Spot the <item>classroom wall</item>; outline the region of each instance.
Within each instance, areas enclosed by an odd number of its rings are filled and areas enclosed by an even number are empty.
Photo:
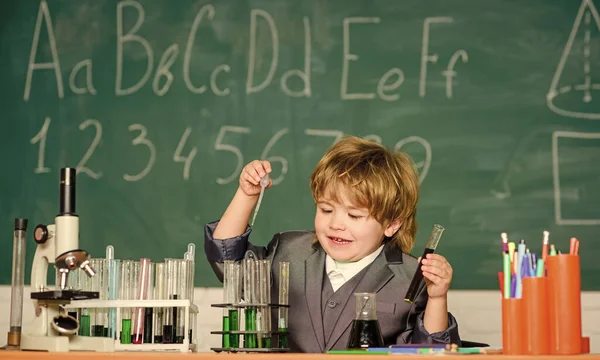
[[[501,330],[500,299],[497,291],[450,291],[449,296],[450,311],[458,318],[460,334],[463,339],[488,343],[492,346],[501,346]],[[218,330],[221,325],[221,313],[218,309],[210,307],[210,304],[221,302],[222,292],[220,288],[195,288],[195,295],[196,303],[199,308],[198,324],[199,334],[207,334],[198,338],[199,351],[204,352],[210,351],[210,347],[220,347],[220,337],[216,335],[210,335],[210,331]],[[582,300],[583,334],[591,337],[591,353],[600,353],[600,301],[600,292],[583,292]],[[10,291],[10,286],[0,286],[0,309],[6,309],[0,313],[0,346],[6,343],[5,337],[9,326]],[[33,306],[29,303],[25,303],[23,316],[25,325],[33,316]],[[28,288],[24,298],[29,299]]]

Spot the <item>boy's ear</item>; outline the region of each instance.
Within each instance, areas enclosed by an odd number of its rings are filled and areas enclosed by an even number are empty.
[[[399,229],[401,225],[401,224],[400,220],[394,220],[388,224],[384,231],[384,235],[387,237],[392,237]]]

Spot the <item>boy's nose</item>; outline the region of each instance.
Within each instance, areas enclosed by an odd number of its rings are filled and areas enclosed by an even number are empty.
[[[330,224],[330,228],[334,230],[345,230],[345,226],[342,220],[337,216],[333,216],[331,219]]]

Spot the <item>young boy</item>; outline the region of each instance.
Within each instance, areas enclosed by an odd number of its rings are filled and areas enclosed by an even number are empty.
[[[260,191],[260,179],[272,171],[269,162],[256,160],[246,165],[242,172],[238,189],[220,221],[208,224],[205,229],[205,253],[217,275],[222,280],[222,261],[227,260],[241,260],[247,250],[253,250],[259,258],[271,258],[273,282],[272,298],[278,302],[279,261],[290,261],[289,317],[288,321],[289,345],[293,352],[322,352],[346,348],[355,311],[354,292],[377,292],[376,310],[385,345],[411,343],[460,343],[456,319],[447,311],[447,293],[452,279],[452,269],[444,257],[437,254],[430,254],[424,259],[422,269],[426,284],[412,305],[403,300],[419,261],[408,254],[414,244],[417,227],[415,217],[418,198],[418,177],[411,161],[403,153],[394,154],[381,145],[354,137],[347,137],[337,142],[319,162],[310,179],[311,190],[316,203],[315,232],[301,231],[276,233],[266,248],[253,245],[247,241],[251,231],[248,223]]]

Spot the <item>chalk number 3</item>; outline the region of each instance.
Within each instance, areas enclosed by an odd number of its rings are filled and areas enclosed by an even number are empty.
[[[133,175],[128,174],[124,174],[123,177],[126,181],[138,181],[145,177],[151,170],[154,163],[156,159],[156,152],[155,147],[151,141],[146,138],[147,132],[146,128],[140,124],[131,124],[128,129],[130,131],[139,131],[139,135],[131,141],[134,146],[140,145],[144,145],[148,148],[149,154],[149,159],[144,169],[137,174]]]

